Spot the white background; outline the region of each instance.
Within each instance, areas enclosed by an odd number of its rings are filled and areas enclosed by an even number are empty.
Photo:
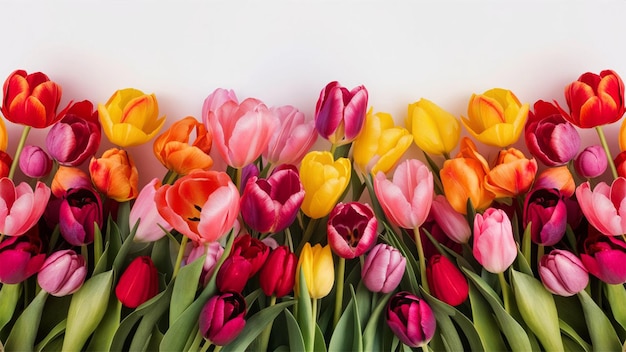
[[[241,99],[251,96],[261,99],[269,106],[291,104],[311,116],[320,90],[330,81],[337,80],[347,87],[364,84],[370,93],[370,104],[376,111],[390,112],[400,124],[405,120],[407,105],[424,97],[457,115],[465,115],[470,95],[496,87],[511,89],[522,102],[534,103],[538,99],[563,101],[563,87],[583,73],[613,69],[626,78],[626,2],[570,2],[509,1],[471,2],[452,1],[424,2],[300,1],[192,2],[138,1],[16,1],[0,1],[0,77],[1,81],[16,69],[44,72],[63,87],[62,107],[70,100],[88,100],[104,103],[115,90],[131,86],[156,95],[163,115],[167,115],[168,124],[190,114],[199,119],[204,98],[217,87],[233,88]],[[151,144],[130,149],[139,167],[142,184],[152,177],[161,177],[165,171],[152,157]],[[14,150],[21,126],[8,124],[10,135],[9,153]],[[616,149],[617,123],[608,128],[607,134]],[[36,145],[46,131],[36,131],[28,141]],[[595,135],[585,135],[595,144]]]

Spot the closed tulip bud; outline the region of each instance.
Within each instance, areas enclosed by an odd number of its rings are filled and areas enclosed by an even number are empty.
[[[10,155],[4,151],[0,150],[0,178],[3,178],[8,176],[10,169],[11,165],[13,161]]]
[[[604,149],[599,145],[587,146],[574,160],[574,167],[579,176],[585,178],[594,178],[602,175],[608,166],[608,161]]]
[[[60,233],[67,242],[75,246],[79,246],[93,243],[95,232],[94,226],[101,227],[103,223],[102,203],[98,194],[91,188],[73,188],[66,192],[61,201],[59,207],[59,223]]]
[[[513,262],[517,255],[517,247],[513,236],[511,223],[505,212],[501,209],[489,208],[483,214],[477,213],[474,220],[474,227],[473,254],[477,261],[488,271],[495,274],[504,272]]]
[[[271,251],[259,274],[259,284],[265,295],[270,296],[282,297],[290,293],[293,289],[295,283],[296,269],[298,261],[298,257],[285,246],[280,246]]]
[[[552,293],[561,296],[571,296],[585,289],[589,281],[588,272],[579,258],[569,251],[556,249],[551,251],[548,255],[544,255],[540,260],[538,269],[541,280],[545,288]]]
[[[327,84],[321,92],[316,104],[315,115],[315,126],[320,136],[335,144],[346,144],[354,140],[359,134],[363,127],[365,119],[368,101],[368,92],[364,86],[357,86],[350,91],[346,88],[340,85],[336,80]]]
[[[46,152],[41,147],[29,145],[24,147],[20,155],[19,164],[20,170],[27,176],[33,178],[41,178],[47,176],[50,172],[52,168],[52,160]]]
[[[213,166],[213,160],[209,155],[212,144],[212,135],[201,122],[197,121],[194,117],[189,116],[175,122],[163,133],[156,138],[153,145],[153,152],[157,159],[168,169],[180,175],[185,175],[195,169],[208,170]],[[195,129],[195,139],[191,145],[189,142],[190,138]]]
[[[406,260],[399,250],[394,247],[381,243],[373,247],[373,249],[368,253],[363,265],[361,272],[361,276],[364,284],[370,291],[375,292],[389,293],[397,288],[404,274],[406,265]]]
[[[434,335],[436,327],[436,321],[435,316],[431,308],[425,301],[406,291],[402,291],[394,295],[388,302],[386,312],[386,321],[388,326],[403,344],[414,348],[428,344]]]
[[[592,191],[590,182],[583,183],[576,188],[576,198],[582,212],[592,226],[606,236],[618,236],[626,234],[626,207],[623,205],[626,200],[626,178],[620,177],[614,180],[610,186],[604,182],[598,183]]]
[[[138,194],[138,171],[133,161],[128,153],[122,149],[111,148],[103,153],[102,158],[92,158],[89,165],[89,170],[93,183],[98,190],[110,198],[119,202],[127,201],[136,198]]]
[[[315,129],[315,121],[312,119],[306,119],[304,114],[292,106],[288,106],[274,107],[269,110],[278,118],[279,122],[271,137],[263,154],[266,160],[274,165],[287,164],[298,164],[316,141],[318,135]]]
[[[427,153],[435,155],[441,155],[448,154],[458,145],[461,130],[459,121],[456,117],[430,101],[422,98],[418,101],[408,105],[408,115],[406,121],[406,126],[412,134],[414,142],[420,149]]]
[[[253,270],[251,262],[242,256],[234,255],[236,256],[228,256],[219,269],[216,278],[216,286],[220,292],[236,292],[241,293],[245,287],[250,277],[253,276],[252,270]]]
[[[494,194],[496,198],[501,198],[514,197],[526,193],[532,185],[536,175],[538,167],[535,159],[527,159],[520,150],[513,148],[499,152],[496,164],[488,173],[485,179],[485,187]]]
[[[581,260],[588,272],[608,284],[616,285],[626,283],[626,266],[622,264],[626,262],[626,243],[614,237],[604,235],[590,228],[588,237],[583,241],[583,251],[580,255]]]
[[[158,272],[152,260],[149,256],[141,256],[134,259],[123,272],[115,289],[116,296],[123,305],[129,308],[135,308],[157,295],[159,291],[158,282]]]
[[[303,248],[297,266],[296,273],[302,271],[310,297],[313,299],[323,298],[329,294],[334,284],[334,266],[331,248],[328,245],[323,247],[319,243],[312,247],[307,241]],[[300,275],[296,274],[296,284],[295,282],[296,293],[299,288]]]
[[[330,152],[312,151],[303,158],[300,169],[300,179],[305,191],[304,199],[301,208],[306,215],[314,219],[322,218],[330,213],[349,184],[351,175],[351,164],[349,159],[345,158],[339,158],[335,161],[333,156]]]
[[[204,306],[200,313],[199,320],[199,330],[203,337],[213,344],[221,346],[226,345],[235,339],[243,329],[245,327],[246,303],[245,299],[241,294],[233,292],[228,292],[212,296]]]
[[[46,256],[41,239],[39,237],[37,228],[35,227],[22,236],[6,237],[0,243],[0,264],[0,283],[5,284],[15,284],[20,283],[39,271],[45,261]]]
[[[72,105],[62,119],[51,128],[46,137],[46,147],[52,158],[56,160],[60,165],[71,166],[78,166],[91,157],[96,153],[100,145],[101,139],[101,128],[98,118],[98,113],[93,107],[91,102],[85,100]]]
[[[114,144],[120,147],[129,147],[143,144],[155,137],[165,123],[165,116],[159,117],[159,109],[155,94],[145,94],[141,91],[133,88],[127,88],[116,91],[105,104],[98,104],[98,111],[102,128],[108,139]]]
[[[61,297],[74,293],[81,287],[85,280],[87,273],[87,265],[83,256],[77,254],[72,250],[61,250],[53,253],[47,258],[39,272],[37,278],[39,286],[45,291],[54,296]]]
[[[378,222],[373,210],[368,204],[356,202],[339,203],[330,214],[327,225],[328,242],[333,252],[344,259],[351,259],[360,256],[373,247],[376,242]]]
[[[467,221],[464,215],[454,210],[444,195],[437,195],[434,199],[431,208],[431,214],[438,225],[448,237],[457,243],[467,243],[471,235],[471,230]]]
[[[153,242],[158,240],[166,235],[166,231],[172,231],[172,226],[164,220],[158,211],[155,199],[157,189],[161,186],[161,182],[157,178],[153,178],[140,192],[130,211],[129,218],[129,224],[132,229],[139,221],[134,240],[140,242]]]
[[[219,242],[213,242],[205,244],[191,242],[187,244],[185,252],[186,255],[183,257],[182,266],[190,264],[202,256],[206,255],[200,279],[200,283],[205,287],[215,271],[217,263],[223,254],[224,249]]]
[[[552,246],[559,242],[565,233],[567,222],[567,206],[563,197],[557,189],[536,189],[526,196],[525,200],[523,216],[523,221],[524,227],[531,225],[531,237],[533,242],[546,246]]]
[[[0,203],[3,209],[0,212],[0,234],[11,236],[19,236],[25,233],[34,226],[43,214],[49,199],[51,191],[44,183],[37,181],[34,191],[25,181],[16,186],[11,179],[5,177],[0,179]]]
[[[54,196],[58,198],[62,197],[67,191],[73,188],[92,188],[92,183],[89,175],[79,168],[64,166],[59,166],[51,183],[51,191]]]
[[[427,275],[428,285],[434,297],[452,306],[458,306],[466,300],[469,294],[469,286],[465,277],[457,267],[446,257],[439,254],[437,254],[429,258],[427,269]]]

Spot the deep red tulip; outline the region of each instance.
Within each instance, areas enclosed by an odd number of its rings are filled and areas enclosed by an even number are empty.
[[[334,253],[343,258],[350,259],[360,256],[372,248],[376,244],[378,222],[373,210],[368,204],[356,202],[338,203],[330,213],[327,225],[327,229],[328,241]]]
[[[428,285],[433,295],[440,300],[452,306],[457,306],[464,302],[467,298],[469,294],[469,286],[466,278],[457,267],[445,256],[438,254],[430,257],[427,268],[427,275]]]
[[[265,294],[269,296],[275,295],[278,298],[285,296],[292,291],[295,283],[296,268],[298,261],[298,257],[285,246],[279,246],[270,253],[265,263],[261,269],[259,275],[260,286]]]
[[[122,274],[115,290],[116,296],[124,306],[131,308],[135,308],[157,295],[159,291],[158,282],[158,272],[152,260],[149,256],[140,256],[133,260]]]
[[[242,292],[250,277],[253,276],[252,271],[252,263],[241,256],[235,255],[237,256],[229,256],[220,267],[216,277],[216,286],[220,292]]]

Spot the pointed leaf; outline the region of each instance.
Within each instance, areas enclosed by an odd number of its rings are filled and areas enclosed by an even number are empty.
[[[45,290],[41,290],[37,295],[23,311],[14,324],[6,342],[5,348],[9,351],[30,351],[34,350],[34,346],[43,310],[48,294]]]
[[[43,350],[50,342],[54,340],[64,332],[66,327],[66,320],[64,319],[51,329],[47,335],[41,340],[37,346],[35,346],[35,351],[39,352]]]
[[[498,325],[486,299],[482,297],[479,291],[474,283],[470,282],[469,296],[474,324],[484,346],[486,351],[502,351],[506,349],[505,344],[502,338]]]
[[[186,308],[193,303],[199,283],[206,256],[205,254],[191,263],[180,268],[177,276],[174,280],[172,298],[170,306],[170,314],[169,318],[170,326],[179,317]]]
[[[284,310],[287,322],[287,326],[289,338],[289,350],[294,351],[304,351],[305,347],[303,337],[297,321],[293,315],[289,310]]]
[[[93,336],[88,346],[87,350],[94,351],[110,350],[110,347],[117,330],[120,325],[121,315],[121,309],[122,305],[115,295],[110,295],[107,310],[97,329],[98,333]]]
[[[319,326],[319,325],[316,324],[315,329],[315,334],[314,347],[313,351],[316,352],[327,352],[326,344],[325,341],[324,336]]]
[[[623,284],[614,285],[608,284],[604,284],[605,292],[609,302],[613,316],[618,323],[626,330],[626,289]]]
[[[22,289],[22,284],[4,284],[0,290],[0,331],[12,318],[16,307],[21,295]]]
[[[596,304],[586,291],[583,290],[577,294],[579,299],[581,302],[594,351],[618,351],[622,347],[618,337],[611,323],[600,307]]]
[[[392,292],[386,294],[381,298],[372,312],[366,325],[365,329],[363,333],[363,343],[364,351],[382,350],[382,342],[380,336],[381,331],[377,329],[379,329],[381,319],[380,318],[385,308],[388,301],[393,294]]]
[[[300,269],[299,276],[299,284],[296,313],[296,319],[301,330],[305,346],[305,350],[310,351],[314,347],[314,338],[315,340],[313,323],[312,306],[310,297],[303,272]]]
[[[581,349],[586,352],[591,352],[591,346],[570,326],[563,320],[559,320],[560,328],[564,335],[569,336],[571,340],[578,344],[581,347],[576,349],[577,350]]]
[[[361,325],[358,313],[358,303],[356,299],[356,295],[352,286],[350,286],[352,296],[341,316],[334,330],[329,343],[328,351],[357,351],[362,350]]]

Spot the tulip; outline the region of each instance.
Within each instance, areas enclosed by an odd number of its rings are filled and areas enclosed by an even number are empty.
[[[412,133],[415,144],[422,150],[427,153],[437,155],[447,155],[456,147],[459,141],[461,129],[459,121],[456,117],[430,101],[422,98],[418,101],[408,105],[408,115],[406,121],[407,128]]]
[[[244,221],[254,230],[263,233],[271,233],[280,232],[293,223],[304,199],[305,192],[299,176],[298,171],[295,167],[288,166],[277,169],[266,179],[259,179],[256,175],[249,178],[246,184],[241,200],[241,214]]]
[[[465,216],[452,208],[452,207],[444,195],[437,195],[434,199],[431,208],[431,214],[433,215],[434,219],[438,225],[448,237],[457,243],[467,243],[471,235],[471,230]]]
[[[59,166],[55,174],[50,186],[52,194],[56,197],[62,197],[65,193],[67,191],[73,188],[89,188],[93,186],[89,175],[80,169],[75,167]]]
[[[310,297],[313,299],[323,298],[329,294],[334,284],[334,277],[335,277],[332,253],[331,249],[329,245],[323,247],[319,243],[312,247],[309,242],[306,242],[301,252],[296,271],[296,294],[300,284],[299,282],[300,278],[299,272],[302,271]]]
[[[62,250],[53,253],[46,259],[37,276],[37,282],[42,289],[52,295],[58,297],[62,297],[74,293],[81,287],[85,280],[87,273],[87,264],[83,256],[77,254],[72,250]]]
[[[436,254],[429,259],[427,270],[428,285],[433,296],[446,303],[452,306],[458,306],[466,300],[469,294],[469,286],[466,278],[456,266],[446,257],[439,254]]]
[[[14,237],[5,237],[0,244],[0,274],[0,283],[5,284],[16,284],[24,281],[34,274],[38,272],[44,263],[46,256],[41,239],[38,234],[38,230],[35,226],[33,229],[22,236]]]
[[[25,233],[34,226],[43,214],[49,199],[51,191],[44,183],[38,181],[34,191],[25,181],[16,186],[11,179],[5,177],[0,180],[0,234],[11,236],[19,236]]]
[[[519,138],[527,120],[529,109],[529,104],[521,104],[515,95],[509,90],[495,88],[485,92],[480,95],[473,94],[468,105],[468,118],[461,117],[461,121],[469,133],[476,139],[485,144],[498,147],[506,147],[516,142]]]
[[[416,159],[408,159],[399,164],[394,173],[392,181],[388,180],[383,172],[379,171],[374,180],[374,188],[376,196],[387,218],[393,223],[403,228],[413,229],[422,225],[426,219],[431,207],[434,192],[433,185],[433,176],[431,171],[420,161]]]
[[[530,153],[545,165],[550,166],[564,165],[574,158],[578,152],[581,143],[581,139],[575,127],[565,119],[557,107],[550,103],[540,100],[534,104],[534,113],[529,111],[529,115],[525,130],[525,141]]]
[[[374,214],[373,210],[368,204],[356,202],[340,203],[330,213],[327,225],[328,242],[333,252],[343,259],[351,259],[360,256],[371,249],[376,244],[378,221]]]
[[[155,139],[153,146],[153,150],[156,157],[166,168],[180,175],[185,175],[195,169],[209,170],[213,165],[213,160],[209,155],[212,144],[212,136],[205,126],[193,117],[189,116],[174,123],[163,133]],[[192,144],[188,144],[191,133],[195,130],[196,137]]]
[[[241,293],[244,289],[250,277],[253,276],[252,267],[252,263],[242,256],[228,256],[219,269],[216,278],[216,286],[220,292],[234,292]]]
[[[622,151],[615,157],[614,162],[615,165],[617,170],[618,176],[622,177],[626,177],[626,151]],[[1,176],[3,174],[1,173],[0,173]]]
[[[513,236],[511,223],[505,212],[501,209],[489,208],[483,214],[477,213],[474,220],[474,231],[473,254],[477,261],[488,271],[495,274],[502,273],[512,264],[517,255],[517,247]]]
[[[41,148],[37,146],[27,145],[22,151],[19,158],[19,166],[21,171],[27,176],[33,178],[41,178],[47,176],[50,172],[52,168],[52,160],[46,152]]]
[[[224,172],[196,170],[180,178],[172,185],[163,185],[156,191],[155,200],[159,212],[165,221],[172,225],[172,227],[193,241],[203,243],[212,242],[227,234],[233,227],[239,212],[239,193],[228,175]]]
[[[576,190],[576,197],[583,213],[591,225],[605,235],[610,236],[618,236],[626,233],[626,197],[626,178],[618,177],[609,187],[605,182],[601,182],[592,190],[588,181],[578,186]]]
[[[532,188],[539,189],[541,188],[546,189],[554,188],[560,191],[560,192],[564,197],[569,198],[574,194],[576,186],[572,175],[567,166],[559,166],[545,169],[539,173]]]
[[[583,242],[583,250],[580,255],[580,259],[589,273],[595,276],[605,283],[614,285],[626,283],[626,267],[622,264],[626,262],[626,243],[614,237],[605,236],[589,228],[589,233]]]
[[[246,314],[246,302],[244,297],[238,293],[228,292],[211,297],[204,306],[200,313],[199,322],[199,330],[203,337],[215,345],[226,345],[235,339],[243,329],[246,322],[244,318]]]
[[[251,270],[248,278],[250,278],[259,271],[265,262],[270,252],[269,248],[261,241],[247,234],[243,234],[236,238],[231,251],[230,256],[240,256],[251,263]]]
[[[316,105],[315,114],[315,126],[320,136],[337,145],[346,144],[354,140],[359,134],[363,127],[365,119],[368,101],[368,93],[366,88],[362,85],[354,88],[350,91],[346,88],[340,85],[336,80],[327,84],[325,88],[321,91]]]
[[[127,88],[116,91],[109,99],[106,104],[98,104],[98,112],[103,131],[110,141],[120,147],[129,147],[144,144],[157,135],[159,131],[165,123],[165,116],[159,118],[159,109],[155,94],[148,95],[139,90],[131,88]]]
[[[499,152],[496,164],[488,173],[485,179],[485,188],[493,193],[496,198],[501,198],[514,197],[526,193],[532,185],[536,175],[538,167],[535,159],[527,159],[522,152],[514,148],[510,148]]]
[[[379,112],[373,115],[371,108],[367,114],[364,126],[360,134],[354,141],[353,151],[354,163],[363,174],[367,174],[371,173],[375,175],[380,171],[386,173],[394,167],[405,152],[410,146],[413,138],[407,129],[395,126],[394,120],[390,114]]]
[[[625,110],[624,105],[624,83],[617,73],[611,70],[603,70],[599,75],[588,72],[583,74],[575,81],[566,86],[565,91],[565,97],[571,114],[565,113],[559,106],[559,110],[563,111],[563,116],[571,123],[580,128],[592,128],[618,121],[623,115]]]
[[[259,284],[266,296],[274,296],[278,298],[282,297],[290,293],[293,289],[295,281],[298,258],[287,246],[280,246],[271,251],[267,259],[259,273]]]
[[[285,164],[298,164],[313,145],[317,139],[318,134],[315,129],[315,122],[313,119],[307,120],[304,114],[294,107],[288,105],[277,108],[273,106],[270,110],[273,115],[277,117],[279,122],[268,143],[263,155],[268,162],[276,165]]]
[[[46,137],[46,147],[52,158],[56,160],[59,164],[67,166],[78,166],[91,157],[93,157],[99,148],[101,140],[101,128],[98,119],[98,112],[94,110],[91,102],[85,100],[72,105],[62,119],[51,128]]]
[[[406,260],[399,250],[394,247],[381,243],[374,246],[365,259],[361,272],[361,276],[364,284],[370,291],[375,292],[389,293],[397,288],[404,274],[406,265]]]
[[[126,151],[114,148],[111,148],[104,152],[101,158],[92,158],[89,164],[89,170],[93,183],[98,190],[110,198],[119,202],[127,201],[136,198],[138,193],[138,172],[134,162]]]
[[[0,118],[0,151],[4,151],[7,149],[8,143],[8,135],[5,124],[2,118]]]
[[[602,146],[598,145],[587,146],[574,160],[574,167],[579,176],[586,178],[594,178],[602,175],[608,166],[608,162],[606,154]]]
[[[157,295],[159,291],[158,282],[158,272],[152,260],[149,256],[141,256],[135,258],[128,266],[122,274],[115,289],[116,296],[123,305],[129,308],[135,308]]]
[[[523,218],[523,223],[524,227],[531,226],[530,232],[532,241],[538,244],[546,246],[552,246],[559,242],[565,233],[567,224],[567,206],[561,193],[555,189],[534,189],[525,199]]]
[[[234,91],[221,88],[217,88],[206,98],[203,104],[202,115],[203,124],[206,126],[209,126],[208,117],[210,111],[214,112],[218,110],[221,106],[228,102],[238,103],[238,100]]]
[[[219,242],[213,242],[205,244],[201,244],[193,242],[188,243],[185,251],[186,255],[183,259],[182,266],[190,264],[202,256],[206,255],[200,279],[200,283],[204,286],[206,286],[211,278],[216,268],[217,263],[223,254],[224,249]]]
[[[585,289],[589,281],[588,272],[579,258],[572,253],[566,250],[554,249],[548,255],[544,255],[540,260],[538,269],[539,275],[544,286],[551,293],[562,296],[571,296]]]
[[[59,221],[60,233],[67,242],[75,246],[79,246],[92,243],[94,239],[95,231],[94,226],[100,228],[103,224],[102,203],[98,194],[91,188],[73,188],[66,192],[59,206]]]
[[[57,122],[62,116],[64,112],[57,114],[57,109],[60,102],[62,91],[61,86],[51,80],[43,72],[36,72],[28,75],[25,70],[17,70],[10,74],[4,83],[3,88],[3,103],[0,111],[8,121],[19,124],[36,128],[46,128]]]
[[[157,178],[153,178],[140,192],[130,211],[129,218],[129,224],[131,228],[139,222],[135,235],[134,240],[140,242],[154,242],[165,236],[167,231],[171,231],[172,227],[168,222],[163,219],[158,210],[155,200],[156,191],[161,186],[161,182]]]
[[[388,302],[386,312],[386,320],[389,327],[402,343],[413,348],[426,345],[431,340],[434,335],[436,327],[435,315],[429,305],[425,301],[406,291],[402,291],[395,294]]]
[[[204,111],[207,115],[202,117],[207,129],[211,131],[215,147],[224,161],[233,168],[241,168],[253,162],[262,154],[279,122],[263,102],[257,99],[251,98],[246,99],[239,104],[236,99],[228,99],[215,109],[208,109]],[[215,90],[206,100],[217,100],[210,97],[214,94],[218,94],[223,90]]]
[[[335,160],[330,152],[313,151],[306,154],[301,163],[300,172],[300,179],[303,185],[305,192],[303,203],[301,207],[302,211],[308,216],[314,219],[322,218],[330,213],[349,184],[351,175],[351,164],[349,159],[345,158],[339,158]]]
[[[13,161],[10,155],[4,151],[0,150],[0,178],[8,177],[11,165]]]

